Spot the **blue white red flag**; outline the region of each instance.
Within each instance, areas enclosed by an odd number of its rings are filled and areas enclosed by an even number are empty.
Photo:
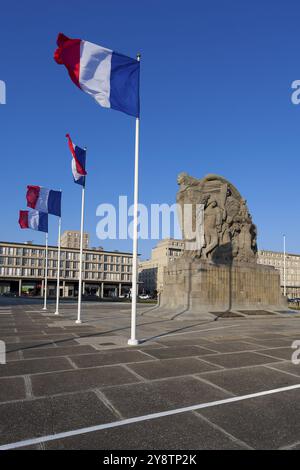
[[[19,215],[19,222],[20,228],[25,229],[30,229],[38,231],[46,232],[47,234],[48,230],[48,214],[46,213],[40,212],[36,210],[29,211],[27,210],[20,210]]]
[[[61,217],[61,191],[56,191],[45,188],[40,186],[28,185],[27,188],[26,198],[27,200],[27,206],[38,211],[51,214],[56,216]]]
[[[69,148],[73,157],[71,165],[74,181],[74,182],[83,186],[85,185],[85,176],[87,173],[85,169],[86,163],[86,150],[81,148],[72,142],[70,135],[66,134],[68,141]]]
[[[89,94],[103,107],[110,108],[121,111],[132,116],[139,117],[139,90],[140,62],[136,60],[85,40],[69,38],[60,32],[57,39],[57,48],[54,55],[55,61],[59,64],[63,64],[67,69],[71,80],[83,91]]]

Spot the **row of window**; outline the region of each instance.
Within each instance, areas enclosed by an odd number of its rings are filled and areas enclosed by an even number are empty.
[[[45,250],[43,249],[26,248],[8,247],[0,246],[0,255],[14,256],[33,257],[45,257]],[[83,260],[88,261],[115,263],[130,264],[132,263],[132,258],[127,256],[99,254],[91,253],[83,253]],[[79,261],[79,253],[61,250],[61,259],[72,260]],[[48,258],[50,259],[57,258],[58,253],[57,250],[48,249]]]
[[[274,259],[283,260],[284,257],[284,253],[275,253],[263,252],[259,252],[259,259],[266,260],[270,259]],[[291,255],[287,253],[286,255],[286,259],[289,259],[299,263],[300,259],[300,255]]]
[[[44,268],[45,263],[44,259],[24,258],[20,258],[6,257],[0,256],[0,266],[24,266],[39,267]],[[109,264],[106,263],[104,264],[97,263],[85,262],[83,265],[83,269],[88,270],[101,271],[120,272],[131,272],[133,266],[129,265]],[[70,269],[79,270],[79,262],[71,261],[60,261],[60,269]],[[57,260],[48,260],[48,268],[57,268],[58,264]]]
[[[281,260],[276,260],[262,259],[258,259],[258,263],[260,264],[273,266],[277,268],[282,268],[284,267],[284,263],[283,259]],[[294,268],[298,270],[300,267],[300,262],[295,261],[291,261],[287,259],[285,265],[286,263],[286,268]]]
[[[22,268],[10,268],[0,267],[0,276],[33,277],[44,278],[44,269]],[[91,271],[83,273],[83,279],[103,280],[126,281],[131,281],[131,275],[123,273],[95,272],[89,272]],[[67,270],[63,270],[61,273],[61,278],[74,279],[78,279],[78,271]],[[48,278],[57,278],[57,270],[48,269]]]

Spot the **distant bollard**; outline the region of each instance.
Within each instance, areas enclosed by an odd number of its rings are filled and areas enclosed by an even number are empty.
[[[0,364],[6,364],[6,347],[5,342],[0,340]]]

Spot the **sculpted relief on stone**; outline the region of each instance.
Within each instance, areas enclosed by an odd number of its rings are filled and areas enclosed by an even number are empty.
[[[184,239],[189,240],[189,235],[185,233],[184,212],[189,204],[192,209],[191,214],[193,231],[197,230],[196,223],[197,205],[201,204],[204,211],[203,223],[204,227],[204,238],[200,248],[194,251],[186,251],[185,255],[202,259],[211,260],[217,263],[226,263],[234,261],[247,262],[256,262],[257,246],[257,230],[253,222],[247,206],[246,200],[242,198],[237,189],[228,181],[224,178],[217,175],[208,175],[201,179],[194,178],[185,173],[181,173],[178,177],[179,190],[177,194],[177,202],[181,208],[180,221]]]

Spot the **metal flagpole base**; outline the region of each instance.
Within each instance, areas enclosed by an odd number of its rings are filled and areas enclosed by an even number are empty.
[[[133,346],[135,346],[139,344],[139,341],[136,339],[129,339],[128,341],[128,345]]]
[[[55,315],[59,315],[59,312],[57,311],[53,314]]]
[[[47,310],[47,307],[43,307],[42,311],[43,310]]]
[[[81,324],[83,322],[80,320],[76,320],[75,323],[77,324]]]

